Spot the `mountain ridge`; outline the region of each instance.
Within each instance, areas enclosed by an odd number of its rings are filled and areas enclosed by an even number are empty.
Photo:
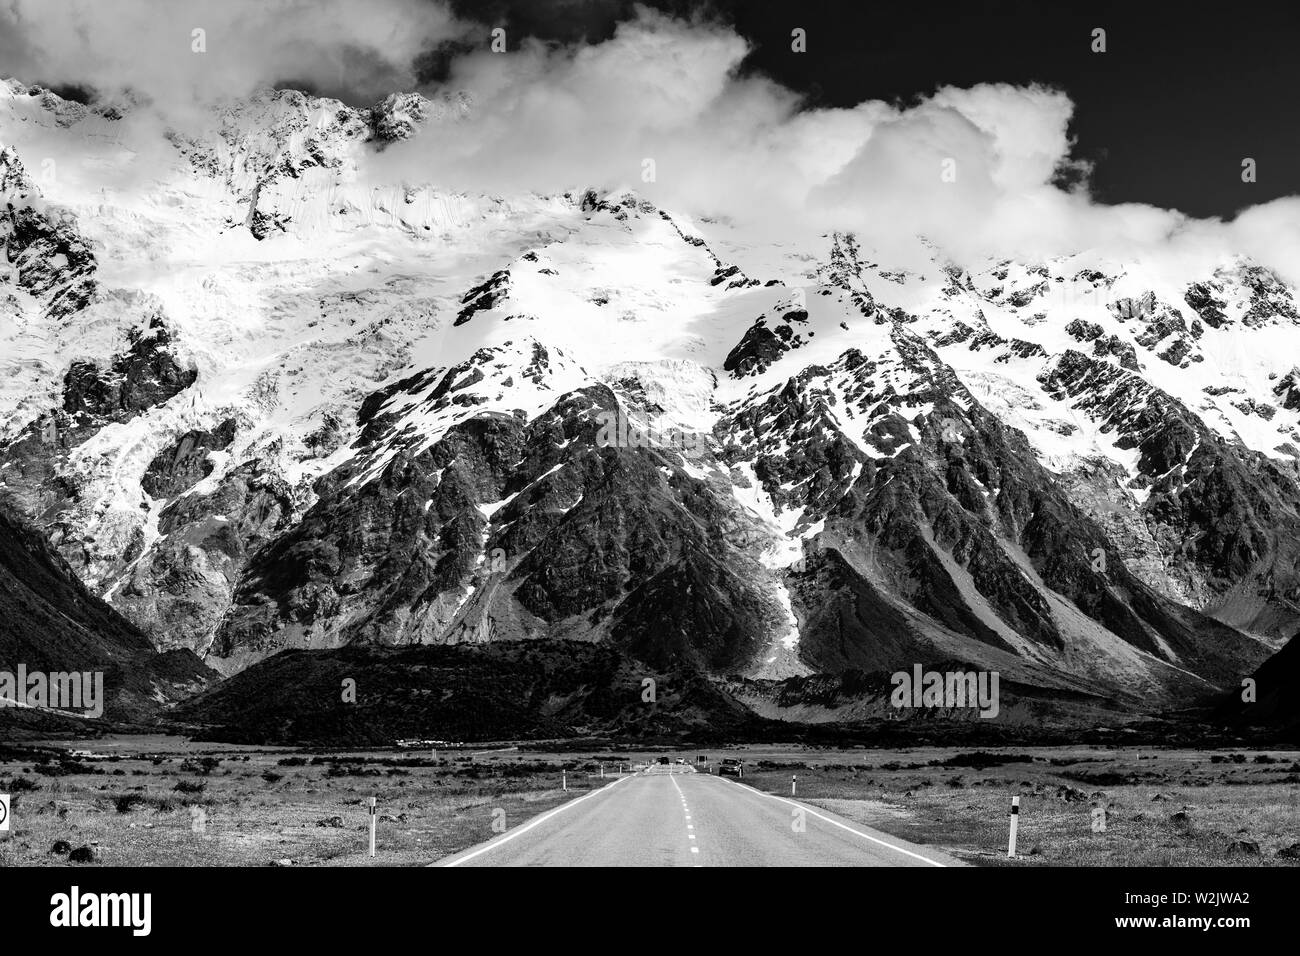
[[[380,114],[344,109],[294,91],[267,93],[219,115],[214,132],[135,143],[130,156],[100,131],[126,122],[11,83],[0,99],[7,313],[0,331],[12,374],[0,395],[0,481],[81,576],[163,648],[188,647],[231,675],[283,649],[561,639],[600,641],[647,665],[770,680],[951,658],[1138,708],[1206,700],[1251,672],[1300,625],[1296,532],[1300,530],[1300,372],[1283,358],[1300,336],[1295,290],[1272,272],[1240,258],[1185,279],[1083,256],[959,267],[936,253],[924,273],[886,263],[845,233],[796,248],[750,240],[732,227],[661,208],[632,192],[580,188],[555,196],[484,197],[442,193],[428,183],[381,181],[373,158],[456,120],[471,104],[390,97]],[[27,174],[47,148],[65,174],[38,185]],[[141,203],[134,182],[145,173],[169,203]],[[599,439],[610,419],[630,423],[613,443]],[[97,359],[69,361],[73,342]]]

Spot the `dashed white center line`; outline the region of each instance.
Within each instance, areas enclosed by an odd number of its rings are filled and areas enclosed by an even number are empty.
[[[683,792],[675,779],[670,777],[671,782],[678,791],[685,817],[688,834],[688,839],[691,843],[689,849],[694,856],[699,854],[699,848],[696,844],[697,836],[693,833],[694,827],[690,821],[692,819],[687,801]],[[695,866],[699,866],[702,864],[696,863]]]

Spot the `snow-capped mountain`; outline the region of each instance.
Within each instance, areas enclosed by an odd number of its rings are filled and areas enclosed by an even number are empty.
[[[188,647],[228,674],[285,648],[571,639],[608,642],[650,667],[772,678],[960,659],[1029,685],[1126,702],[1193,699],[1235,684],[1300,627],[1300,322],[1295,288],[1245,258],[1192,277],[1092,256],[958,268],[937,255],[924,271],[903,270],[839,233],[800,247],[755,241],[732,227],[659,208],[624,188],[496,197],[443,193],[431,182],[387,181],[379,157],[414,136],[451,136],[471,102],[395,95],[371,111],[281,90],[223,107],[204,130],[166,130],[130,104],[91,109],[13,82],[0,86],[0,484],[84,580],[163,649]]]

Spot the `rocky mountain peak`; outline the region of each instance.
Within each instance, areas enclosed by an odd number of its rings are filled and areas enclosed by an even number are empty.
[[[1295,289],[1245,261],[1177,281],[1141,264],[1088,257],[951,263],[937,249],[921,271],[894,266],[849,233],[778,242],[652,203],[632,190],[585,188],[554,196],[468,196],[359,176],[375,153],[470,111],[469,100],[396,93],[368,111],[290,90],[268,90],[217,110],[208,125],[129,152],[55,123],[41,131],[0,111],[0,186],[15,196],[50,142],[79,174],[56,179],[46,199],[0,213],[0,356],[5,363],[0,483],[79,575],[162,648],[189,647],[229,674],[287,648],[583,639],[656,667],[767,678],[953,658],[1098,700],[1188,699],[1232,682],[1300,624],[1295,544],[1300,538],[1300,373],[1281,343],[1294,327]],[[87,150],[105,173],[103,186],[75,163]],[[159,169],[132,169],[142,155],[165,158]]]
[[[370,119],[376,139],[382,143],[410,139],[426,124],[460,120],[470,115],[473,107],[473,98],[466,92],[460,91],[453,93],[444,93],[431,100],[419,93],[413,92],[391,94],[370,110]]]

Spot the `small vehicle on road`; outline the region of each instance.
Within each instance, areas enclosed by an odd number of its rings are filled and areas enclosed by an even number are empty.
[[[743,777],[743,763],[740,759],[734,758],[724,758],[720,763],[718,769],[718,776],[724,776],[729,775],[738,777]]]

